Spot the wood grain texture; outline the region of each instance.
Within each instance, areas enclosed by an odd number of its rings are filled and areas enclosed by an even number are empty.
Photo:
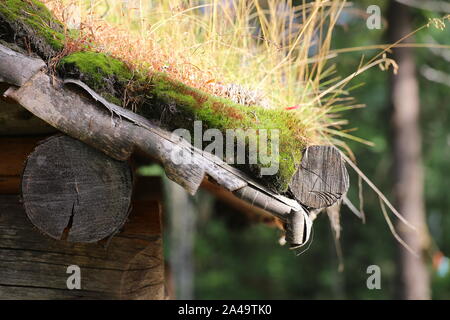
[[[18,194],[20,191],[20,185],[21,177],[26,160],[27,157],[35,147],[39,140],[44,138],[15,138],[9,137],[7,138],[0,138],[0,194]]]
[[[33,75],[46,66],[45,62],[42,59],[30,57],[24,55],[16,52],[0,44],[0,82],[4,82],[15,85],[20,86],[30,79]]]
[[[305,152],[300,166],[291,183],[290,188],[296,199],[304,205],[313,208],[322,208],[330,206],[340,199],[347,191],[349,187],[349,178],[345,163],[337,149],[332,146],[309,146]]]
[[[10,99],[3,97],[3,94],[10,86],[4,83],[0,83],[0,137],[7,136],[19,136],[42,135],[53,133],[57,131],[57,130],[21,106]]]
[[[118,235],[111,239],[107,246],[98,243],[80,244],[54,240],[39,233],[28,220],[18,196],[0,196],[0,299],[164,299],[164,269],[161,234],[161,208],[158,201],[149,202],[146,210],[131,211],[129,221]],[[68,265],[78,265],[81,270],[81,290],[68,290],[66,284],[68,274],[66,273]],[[149,229],[149,225],[160,226]]]
[[[131,200],[132,186],[131,171],[128,163],[115,160],[101,152],[79,141],[65,135],[60,135],[50,138],[39,144],[28,158],[24,171],[22,181],[22,191],[24,207],[31,222],[42,232],[55,239],[61,239],[67,237],[67,241],[76,242],[94,242],[102,239],[117,231],[126,222]]]

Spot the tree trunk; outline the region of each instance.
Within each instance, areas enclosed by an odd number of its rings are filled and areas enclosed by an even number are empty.
[[[301,205],[296,201],[273,192],[213,155],[194,148],[184,140],[174,137],[168,132],[156,126],[146,119],[132,112],[109,103],[79,81],[73,81],[79,88],[60,87],[52,85],[50,77],[43,73],[38,73],[23,86],[17,89],[11,86],[4,94],[5,97],[12,99],[37,116],[63,132],[105,153],[112,158],[118,160],[127,160],[135,149],[163,164],[167,177],[183,186],[191,194],[195,194],[204,178],[212,179],[218,184],[236,195],[249,201],[253,205],[258,206],[288,223],[293,218],[297,218],[294,213],[303,212]],[[313,147],[312,153],[323,155],[316,161],[309,161],[311,156],[303,157],[308,161],[302,162],[300,172],[311,172],[315,174],[303,174],[305,184],[309,178],[318,181],[317,176],[328,172],[339,173],[335,179],[345,178],[344,183],[334,183],[345,188],[337,190],[342,195],[348,186],[347,173],[342,159],[331,161],[337,167],[330,171],[328,165],[324,171],[321,167],[327,157],[329,147]],[[316,183],[317,188],[311,188],[315,183],[308,183],[308,187],[303,188],[302,194],[336,192],[336,190],[328,188],[328,184]],[[174,154],[192,157],[190,161],[178,163]],[[292,234],[293,238],[299,239],[303,236]],[[340,199],[340,194],[329,198]],[[296,228],[289,228],[294,232],[301,231]],[[332,152],[333,157],[338,156],[337,152]],[[249,194],[253,195],[251,199],[247,198]],[[92,96],[87,98],[86,93]],[[80,92],[80,88],[86,91]],[[309,147],[305,153],[309,153]]]
[[[398,225],[402,238],[421,256],[417,258],[400,246],[400,294],[402,299],[430,299],[430,281],[426,263],[423,256],[423,252],[427,244],[427,231],[423,191],[423,170],[421,154],[421,136],[419,124],[420,110],[420,101],[414,53],[412,48],[399,48],[394,50],[394,58],[399,66],[398,74],[393,76],[391,81],[392,89],[391,93],[393,136],[393,143],[395,182],[394,186],[395,190],[397,206],[399,210],[409,222],[416,226],[418,233],[404,228],[403,224]],[[412,31],[411,20],[408,7],[391,0],[389,23],[389,34],[391,43],[397,41]]]
[[[193,294],[194,286],[194,259],[193,255],[194,245],[194,239],[196,223],[196,214],[193,202],[193,197],[188,194],[182,187],[168,179],[164,179],[165,197],[165,204],[169,219],[170,253],[170,266],[173,277],[175,299],[190,300],[194,298]]]

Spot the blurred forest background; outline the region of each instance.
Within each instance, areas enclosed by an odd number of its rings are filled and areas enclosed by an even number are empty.
[[[174,214],[167,217],[165,246],[177,298],[194,299],[386,299],[414,297],[440,299],[450,299],[450,275],[446,255],[450,255],[450,198],[448,194],[448,172],[450,168],[450,50],[439,48],[411,48],[396,52],[393,58],[406,60],[397,78],[374,67],[361,75],[353,82],[365,84],[350,92],[359,102],[365,104],[366,108],[350,111],[345,115],[353,126],[358,128],[357,135],[375,143],[375,147],[368,147],[356,142],[348,142],[356,156],[358,166],[410,220],[425,218],[432,239],[423,250],[423,261],[413,258],[412,264],[416,264],[423,274],[415,274],[414,266],[407,284],[402,280],[410,262],[390,232],[379,205],[378,197],[367,186],[363,189],[366,220],[365,225],[343,205],[341,212],[342,231],[338,250],[326,214],[319,215],[314,224],[314,239],[309,249],[299,256],[278,244],[279,230],[257,223],[203,191],[186,202],[178,200],[188,196],[174,184],[166,183],[171,197],[166,205]],[[439,18],[450,13],[448,1],[424,1],[404,0],[405,6],[395,1],[354,1],[351,8],[343,11],[334,35],[333,49],[366,46],[387,43],[427,23],[430,18]],[[379,49],[340,54],[336,61],[338,73],[343,77],[357,70],[362,53],[371,58]],[[450,45],[450,27],[443,31],[430,27],[422,30],[409,41],[420,43],[436,43]],[[367,7],[373,4],[380,6],[382,15],[382,28],[370,30],[366,27]],[[369,290],[366,285],[369,265],[378,265],[381,269],[381,290]],[[352,173],[349,199],[358,204],[358,178]],[[406,118],[398,119],[401,107],[406,108]],[[158,174],[159,170],[147,169],[146,174]],[[419,111],[418,118],[414,117],[414,104]],[[419,88],[417,98],[414,88],[416,81]],[[397,195],[403,192],[408,192],[406,198]],[[420,130],[414,134],[415,122]],[[396,83],[401,76],[406,82]],[[420,175],[423,167],[423,183]]]

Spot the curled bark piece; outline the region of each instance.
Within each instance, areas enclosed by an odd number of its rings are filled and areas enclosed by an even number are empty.
[[[286,242],[290,245],[291,249],[299,248],[305,245],[309,241],[311,233],[312,227],[312,222],[308,215],[304,209],[300,209],[299,211],[294,211],[290,213],[286,220],[285,226],[286,238]]]

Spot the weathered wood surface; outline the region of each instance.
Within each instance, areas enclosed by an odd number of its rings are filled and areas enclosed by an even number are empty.
[[[129,111],[103,101],[93,93],[88,93],[101,103],[101,107],[91,99],[85,96],[76,88],[54,86],[47,75],[43,73],[39,73],[18,89],[11,88],[5,92],[6,96],[15,100],[30,111],[60,130],[102,151],[116,159],[127,159],[136,148],[158,160],[164,167],[167,176],[182,186],[193,195],[196,191],[207,174],[212,179],[218,184],[255,205],[263,208],[286,222],[292,218],[291,211],[295,213],[301,210],[301,206],[296,201],[274,193],[213,155],[197,150],[184,140],[173,136],[169,133],[154,125],[146,119]],[[188,155],[190,161],[185,161]],[[289,230],[299,230],[294,227]],[[177,160],[174,154],[179,155]],[[303,236],[299,235],[297,239]]]
[[[16,52],[0,44],[0,61],[2,61],[0,64],[0,82],[4,82],[15,85],[20,86],[26,82],[34,75],[40,70],[47,66],[42,59],[30,57],[24,55]]]
[[[243,214],[251,216],[253,220],[256,220],[260,222],[266,222],[273,221],[275,218],[272,213],[259,207],[252,205],[251,203],[240,198],[231,192],[212,182],[206,179],[202,183],[202,188],[208,191],[217,197],[221,201]]]
[[[41,138],[15,138],[10,137],[6,138],[0,138],[0,194],[16,194],[20,193],[20,185],[21,177],[26,159]]]
[[[20,136],[41,135],[50,134],[56,132],[57,130],[44,121],[34,115],[12,100],[3,97],[3,93],[11,86],[4,83],[0,83],[0,137],[5,136]]]
[[[196,192],[206,174],[220,185],[231,191],[237,190],[249,184],[264,194],[269,194],[275,202],[281,202],[298,210],[299,204],[295,201],[273,193],[244,175],[236,169],[231,167],[213,155],[197,150],[185,141],[154,125],[146,119],[129,111],[116,106],[111,110],[100,107],[76,88],[56,87],[52,85],[48,76],[43,73],[39,73],[19,89],[10,89],[4,94],[17,101],[28,110],[60,130],[104,152],[115,159],[123,160],[128,158],[134,149],[138,149],[162,163],[166,171],[167,176],[184,187],[191,195]],[[185,160],[189,154],[189,161],[177,162],[181,159]],[[174,154],[181,155],[177,160]]]
[[[332,205],[342,198],[349,188],[349,176],[339,150],[332,146],[310,146],[305,152],[300,166],[291,184],[290,188],[296,199],[301,203],[312,208],[324,208]]]
[[[0,195],[0,299],[164,299],[164,269],[161,232],[160,203],[154,200],[147,203],[145,209],[134,210],[130,213],[129,220],[120,233],[113,238],[105,248],[107,242],[101,243],[78,244],[54,240],[39,233],[29,222],[17,195]],[[81,270],[81,290],[67,290],[66,280],[71,275],[66,273],[69,265],[78,265]]]
[[[332,146],[310,146],[305,150],[304,155],[297,171],[290,184],[290,189],[294,191],[294,195],[299,202],[312,208],[321,208],[329,206],[337,202],[348,189],[349,185],[349,179],[344,160],[337,149]],[[108,102],[96,93],[81,81],[72,79],[67,79],[63,82],[74,84],[82,88],[91,95],[91,97],[98,101],[112,113],[129,120],[134,123],[150,130],[154,130],[156,128],[147,126],[143,118],[135,114]],[[238,188],[234,188],[227,187],[228,190],[235,191],[238,196],[253,193],[251,200],[256,205],[265,209],[266,206],[276,206],[271,210],[275,212],[283,211],[282,206],[273,201],[270,201],[261,190],[268,191],[267,189],[258,184],[250,183],[249,187],[241,186]],[[229,166],[223,164],[221,160],[205,152],[199,152],[201,156],[207,158],[220,167],[224,167],[227,170],[249,182],[252,180],[237,170]],[[170,162],[166,169],[166,173],[174,178],[177,183],[182,172],[172,172]],[[181,144],[181,141],[175,141],[167,135],[163,135],[161,131],[160,135],[176,144]],[[192,174],[189,170],[186,179]],[[276,194],[270,193],[269,197],[273,197]],[[290,207],[293,203],[285,203]],[[229,183],[228,179],[221,182]],[[336,181],[328,182],[332,179],[336,179]],[[244,191],[240,189],[249,189]],[[250,200],[249,196],[245,197]]]
[[[42,232],[55,239],[62,239],[73,242],[94,242],[102,239],[116,232],[126,221],[131,201],[132,185],[131,170],[127,162],[114,160],[103,153],[79,141],[64,135],[58,135],[41,142],[29,156],[24,170],[22,182],[22,193],[25,210],[31,222]]]
[[[312,229],[312,222],[309,218],[305,210],[302,207],[299,211],[295,212],[291,212],[289,216],[284,225],[285,229],[285,239],[291,248],[298,248],[304,245],[309,241]]]
[[[206,180],[201,184],[205,189],[218,196],[218,198],[237,210],[250,217],[252,220],[271,225],[280,227],[279,223],[276,218],[281,219],[284,228],[286,240],[291,248],[299,247],[305,244],[309,238],[312,225],[310,219],[304,216],[308,214],[301,206],[298,211],[294,211],[289,208],[285,208],[283,215],[274,215],[270,207],[274,204],[265,197],[258,197],[257,203],[253,201],[256,190],[249,189],[249,187],[242,188],[232,193]],[[278,208],[277,212],[284,209]]]
[[[292,207],[284,203],[280,202],[275,202],[271,196],[263,193],[259,190],[251,186],[246,186],[233,192],[236,196],[244,200],[252,205],[262,209],[273,214],[281,219],[286,219],[289,215],[292,210]],[[301,207],[297,208],[300,209]]]
[[[120,160],[127,159],[135,147],[149,148],[151,152],[165,167],[167,175],[173,180],[185,187],[191,194],[195,193],[206,172],[220,184],[232,192],[247,185],[248,177],[235,178],[240,172],[211,157],[205,162],[205,153],[198,152],[201,156],[194,157],[190,165],[178,164],[168,158],[166,154],[175,154],[174,150],[191,150],[190,146],[182,145],[181,141],[174,141],[170,134],[153,125],[146,119],[106,101],[83,83],[78,80],[66,79],[65,83],[74,84],[81,88],[111,112],[111,121],[113,126],[118,128],[114,133],[112,139],[110,130],[105,131],[105,127],[112,124],[99,121],[98,117],[89,117],[90,110],[86,110],[83,118],[88,122],[80,121],[84,126],[90,127],[94,120],[97,130],[90,128],[68,128],[67,123],[67,114],[61,114],[52,115],[48,110],[39,110],[38,106],[40,97],[41,102],[62,104],[74,106],[79,102],[76,98],[67,96],[67,89],[55,88],[49,85],[47,77],[44,73],[38,73],[25,87],[39,92],[34,93],[21,88],[22,94],[15,93],[11,90],[5,95],[16,99],[20,98],[22,105],[34,98],[34,107],[31,111],[55,127],[89,144],[93,145],[113,157]],[[321,150],[319,145],[306,152],[298,171],[289,187],[296,197],[303,204],[313,208],[330,205],[339,199],[348,185],[347,173],[343,162],[338,153],[328,152],[327,148]],[[119,128],[127,127],[116,123],[113,115],[127,120],[138,127],[147,129],[147,136],[152,133],[155,139],[146,139],[148,143],[144,146],[137,141],[131,141],[126,138],[136,138],[136,132],[127,134]],[[332,154],[332,161],[321,161],[320,155]],[[307,155],[315,152],[319,155],[319,159],[313,160]],[[18,59],[29,59],[19,53],[15,53],[14,57]],[[331,186],[326,179],[330,176],[336,179]],[[205,163],[209,164],[209,168],[205,168]],[[317,183],[318,178],[324,183]],[[262,189],[257,184],[255,189]],[[210,166],[210,162],[214,162],[214,166]],[[160,140],[165,140],[162,146]],[[29,78],[28,72],[24,77]],[[137,137],[142,136],[139,131]],[[166,148],[169,141],[170,148]],[[284,199],[277,199],[284,203]],[[70,113],[70,111],[64,110],[65,113]]]

